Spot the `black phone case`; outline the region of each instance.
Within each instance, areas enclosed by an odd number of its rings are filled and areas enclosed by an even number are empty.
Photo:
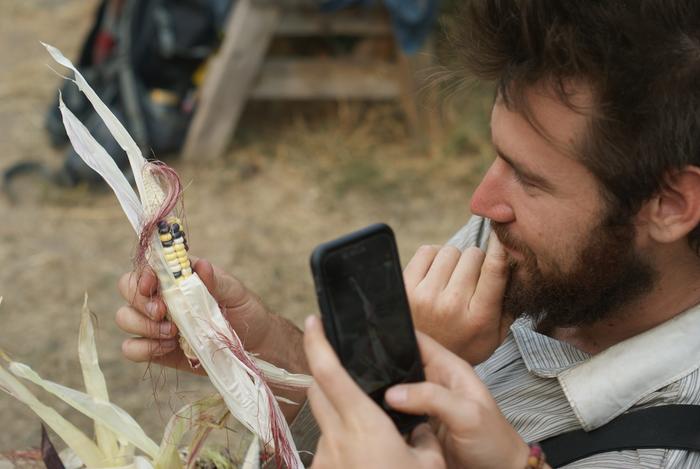
[[[325,333],[329,341],[336,351],[340,346],[336,331],[334,326],[333,321],[329,320],[328,313],[331,309],[324,287],[322,279],[322,261],[326,255],[338,249],[350,244],[355,244],[381,233],[386,233],[394,237],[393,231],[387,224],[375,224],[328,242],[321,244],[315,248],[311,256],[310,262],[320,310],[322,313],[322,321]],[[398,253],[394,253],[394,254],[398,260]]]
[[[361,242],[365,239],[384,233],[394,238],[394,232],[387,224],[378,223],[317,246],[312,253],[310,261],[317,297],[322,318],[322,322],[325,334],[335,351],[339,350],[340,343],[334,323],[329,313],[332,309],[324,287],[322,267],[324,257],[338,249]],[[405,414],[401,414],[407,417],[400,421],[393,417],[394,422],[401,433],[406,433],[412,430],[418,424],[427,420],[426,416],[416,416]],[[398,262],[399,258],[397,247],[394,241],[392,255]],[[383,406],[387,413],[398,413]],[[414,341],[416,340],[414,331]]]

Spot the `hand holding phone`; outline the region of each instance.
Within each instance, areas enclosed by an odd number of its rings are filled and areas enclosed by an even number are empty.
[[[384,391],[394,384],[424,381],[424,375],[403,280],[402,271],[393,232],[387,225],[377,224],[317,247],[312,255],[311,264],[325,332],[344,367],[365,392],[387,412],[402,433],[408,432],[419,423],[425,421],[425,417],[396,412],[384,403]]]

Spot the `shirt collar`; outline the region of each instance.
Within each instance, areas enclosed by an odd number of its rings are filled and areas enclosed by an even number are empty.
[[[602,426],[626,411],[647,395],[686,376],[700,367],[700,304],[652,329],[613,346],[594,356],[586,354],[567,344],[537,333],[532,328],[531,322],[516,321],[511,329],[525,364],[532,373],[544,377],[557,377],[569,402],[584,430],[589,431]]]
[[[525,365],[530,373],[543,378],[555,378],[562,372],[588,359],[590,355],[565,342],[560,341],[534,331],[534,325],[530,319],[520,318],[511,327],[514,339],[522,357]]]

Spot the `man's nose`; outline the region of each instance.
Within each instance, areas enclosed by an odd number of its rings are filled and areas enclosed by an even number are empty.
[[[476,189],[472,196],[470,207],[473,214],[487,218],[500,223],[509,223],[515,220],[515,214],[512,206],[509,202],[509,193],[511,189],[509,186],[509,181],[507,172],[508,168],[506,164],[497,158],[489,169]]]

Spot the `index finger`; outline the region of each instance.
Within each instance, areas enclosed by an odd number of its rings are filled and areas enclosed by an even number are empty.
[[[123,274],[120,278],[118,284],[118,288],[121,295],[125,300],[131,302],[135,295],[150,297],[157,293],[158,285],[157,277],[150,267],[146,267],[140,272],[134,271]]]
[[[496,318],[500,319],[504,295],[510,271],[506,254],[504,249],[497,236],[493,233],[491,233],[485,258],[481,270],[481,274],[478,281],[475,292],[470,302],[470,312],[477,318],[477,322],[480,320],[488,322],[491,319]]]
[[[405,268],[403,272],[405,287],[408,292],[414,289],[427,274],[440,249],[440,246],[434,245],[424,245],[419,247],[413,257]]]
[[[154,272],[150,268],[146,268],[141,272],[132,272],[124,274],[119,280],[118,285],[118,289],[122,297],[132,306],[138,311],[152,319],[158,321],[162,320],[167,311],[164,301],[156,296],[158,289],[158,281]]]
[[[353,380],[341,364],[334,351],[325,337],[319,319],[311,315],[305,323],[304,342],[304,347],[311,372],[316,382],[337,412],[341,419],[347,421],[358,413],[358,406],[367,401],[372,402]]]
[[[472,368],[468,363],[444,347],[426,334],[416,330],[416,335],[422,359],[427,380],[447,387],[451,387],[456,384],[460,386],[466,386],[481,385],[481,382]]]

